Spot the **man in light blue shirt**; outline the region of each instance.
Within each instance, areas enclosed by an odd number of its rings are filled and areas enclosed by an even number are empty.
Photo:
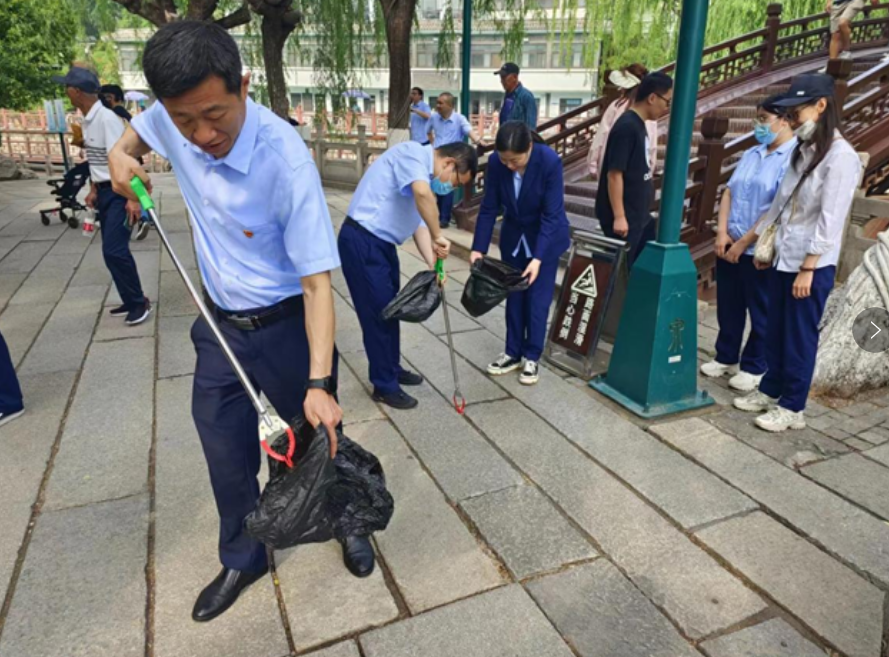
[[[436,103],[436,112],[433,112],[427,124],[426,129],[430,143],[437,149],[448,144],[462,142],[467,136],[475,145],[480,145],[483,141],[466,118],[455,110],[455,97],[449,93],[443,93],[438,96]],[[445,229],[450,225],[454,198],[453,194],[438,197],[438,203],[440,226]]]
[[[403,391],[402,385],[421,385],[423,378],[400,367],[400,331],[398,320],[384,321],[381,316],[383,309],[394,299],[400,288],[400,274],[397,247],[412,236],[430,268],[435,268],[436,257],[447,258],[450,243],[441,233],[436,202],[436,196],[451,194],[454,187],[471,183],[477,172],[477,155],[475,149],[461,142],[446,145],[436,150],[413,142],[404,142],[389,149],[368,169],[354,194],[338,241],[344,274],[362,329],[364,344],[369,363],[369,377],[374,387],[373,399],[402,410],[417,407],[417,400]]]
[[[415,87],[411,90],[410,123],[410,128],[411,140],[424,145],[429,143],[426,128],[428,121],[431,116],[431,108],[424,100],[424,91],[419,87]]]
[[[343,416],[336,400],[335,324],[330,271],[340,265],[334,235],[317,169],[307,148],[287,122],[248,99],[249,75],[244,75],[236,42],[224,29],[212,23],[185,21],[162,26],[147,43],[143,56],[144,76],[159,101],[135,119],[108,158],[115,191],[133,198],[128,181],[135,175],[148,180],[135,158],[154,150],[170,161],[191,216],[197,259],[209,306],[248,375],[285,420],[302,416],[314,426],[325,425],[335,451],[335,431]],[[219,555],[224,569],[199,595],[192,614],[194,621],[209,621],[226,611],[244,589],[268,571],[265,547],[244,532],[243,521],[259,500],[260,488],[257,480],[261,459],[256,412],[206,322],[200,317],[191,330],[197,356],[192,401],[193,415],[204,450],[220,518]],[[373,569],[373,549],[367,537],[349,537],[343,544],[345,563],[356,576],[367,576]]]

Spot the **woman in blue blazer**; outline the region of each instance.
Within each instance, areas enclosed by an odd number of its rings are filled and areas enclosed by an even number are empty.
[[[563,173],[561,161],[557,154],[523,123],[510,121],[501,125],[496,138],[496,153],[492,154],[488,162],[485,192],[477,223],[471,257],[472,263],[482,257],[489,248],[497,216],[503,209],[503,219],[500,235],[500,250],[503,261],[523,271],[531,285],[526,291],[512,293],[507,300],[507,335],[505,352],[486,369],[492,375],[503,375],[521,368],[520,383],[533,386],[538,380],[538,362],[543,352],[549,308],[553,298],[560,256],[570,247],[569,225],[564,207]]]

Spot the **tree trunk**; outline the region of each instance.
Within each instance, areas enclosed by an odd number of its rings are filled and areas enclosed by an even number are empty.
[[[889,359],[885,353],[870,353],[859,347],[853,338],[852,325],[859,313],[869,308],[889,308],[889,233],[884,232],[879,235],[876,244],[865,253],[863,262],[852,272],[844,286],[835,290],[829,298],[821,328],[817,363],[812,386],[812,392],[845,398],[850,398],[861,392],[889,385]]]
[[[293,27],[284,23],[279,16],[269,14],[263,16],[261,29],[263,42],[263,55],[269,99],[270,108],[278,115],[285,119],[289,116],[289,95],[284,71],[283,52],[289,34],[293,31]]]
[[[410,39],[416,7],[416,0],[381,0],[385,20],[390,69],[388,122],[390,131],[397,129],[407,129],[409,125],[410,90],[412,85],[410,55]]]

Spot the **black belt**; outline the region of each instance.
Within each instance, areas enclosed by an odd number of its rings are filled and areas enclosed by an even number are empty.
[[[347,216],[344,223],[345,225],[349,225],[359,229],[365,232],[370,232],[363,225],[352,218]]]
[[[98,189],[112,188],[112,183],[109,181],[106,181],[102,182],[98,182],[94,183],[94,186]]]
[[[205,290],[204,297],[206,305],[218,319],[244,331],[252,331],[267,327],[283,319],[297,315],[303,304],[302,296],[291,297],[269,307],[253,309],[246,311],[228,311],[217,307]]]

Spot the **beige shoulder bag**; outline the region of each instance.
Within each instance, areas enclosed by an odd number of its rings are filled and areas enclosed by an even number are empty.
[[[809,171],[806,171],[800,178],[790,196],[784,204],[773,223],[765,229],[758,239],[754,247],[753,257],[755,261],[762,263],[771,265],[774,260],[776,249],[775,244],[780,221],[787,204],[793,201],[793,205],[791,209],[791,216],[787,221],[788,225],[791,222],[796,211],[796,196],[802,184],[808,175]]]

